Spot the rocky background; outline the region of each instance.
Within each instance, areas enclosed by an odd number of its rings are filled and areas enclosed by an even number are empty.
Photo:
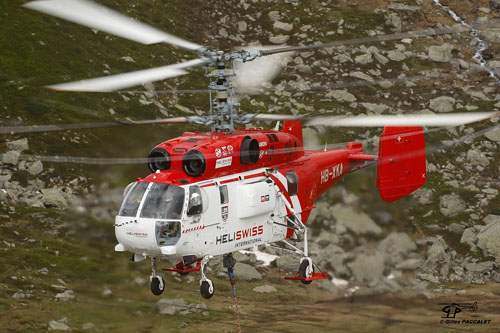
[[[211,268],[219,297],[207,302],[198,296],[198,278],[194,273],[185,277],[167,274],[167,290],[159,301],[148,293],[149,263],[127,263],[128,257],[113,253],[115,243],[112,223],[125,185],[148,172],[145,165],[113,163],[110,159],[143,157],[160,141],[198,128],[190,125],[175,127],[93,129],[77,131],[14,134],[4,133],[0,169],[0,252],[0,296],[0,329],[11,331],[43,330],[152,331],[163,325],[206,331],[207,319],[220,321],[215,330],[236,330],[229,283],[219,260],[212,260]],[[448,26],[472,26],[479,35],[473,36],[467,32],[341,47],[335,49],[294,54],[285,59],[286,67],[260,95],[239,95],[242,110],[250,112],[354,114],[440,113],[468,111],[500,111],[500,4],[498,0],[462,1],[409,0],[405,1],[270,1],[195,2],[147,0],[121,1],[104,0],[99,2],[167,31],[210,47],[228,49],[244,45],[301,45]],[[321,301],[391,296],[426,300],[473,295],[483,300],[498,300],[496,283],[500,282],[500,141],[499,116],[475,125],[427,132],[428,182],[409,197],[388,205],[380,199],[375,184],[376,171],[373,167],[345,177],[318,201],[310,220],[309,244],[313,260],[321,270],[329,273],[332,280],[317,281],[307,287],[283,281],[282,276],[297,272],[298,256],[265,247],[268,263],[253,254],[236,254],[243,323],[248,329],[263,319],[258,299],[268,308],[282,304],[277,312],[287,311],[300,295],[302,303],[314,305]],[[164,89],[203,89],[206,84],[202,70],[193,70],[191,75],[140,87],[133,91],[105,94],[78,94],[47,91],[43,85],[164,65],[190,58],[190,54],[170,47],[156,45],[146,47],[22,9],[23,0],[0,3],[0,40],[5,47],[0,56],[1,126],[10,126],[94,122],[131,117],[135,119],[201,114],[206,110],[207,96],[161,94]],[[316,147],[357,139],[363,141],[366,150],[376,151],[380,129],[305,129],[306,145]],[[313,323],[297,316],[284,322],[277,319],[267,327],[299,332]],[[345,318],[341,327],[355,329],[369,327]],[[387,329],[384,317],[366,320],[380,323],[372,331]],[[318,329],[328,330],[328,319],[322,317]],[[70,163],[56,163],[55,156],[67,156]]]

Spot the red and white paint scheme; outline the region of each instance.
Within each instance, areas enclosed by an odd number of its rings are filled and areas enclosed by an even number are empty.
[[[206,282],[213,293],[213,284],[206,277],[202,268],[209,258],[276,242],[284,242],[303,255],[297,276],[287,278],[309,283],[315,279],[326,278],[326,274],[315,273],[313,264],[307,253],[307,241],[303,252],[285,241],[296,234],[308,232],[305,227],[316,199],[346,174],[358,170],[371,162],[378,163],[377,185],[384,200],[393,201],[410,194],[425,182],[426,176],[424,138],[421,127],[386,127],[381,137],[378,155],[364,154],[360,142],[347,143],[345,148],[316,151],[304,151],[301,121],[284,121],[282,131],[257,129],[237,130],[229,134],[215,133],[185,133],[180,137],[163,142],[150,152],[152,174],[129,185],[125,191],[123,203],[115,223],[116,236],[119,243],[114,250],[132,252],[134,262],[151,256],[154,264],[152,282],[158,280],[162,291],[163,280],[157,278],[155,266],[157,258],[180,263],[169,270],[185,273],[202,269],[202,282]]]

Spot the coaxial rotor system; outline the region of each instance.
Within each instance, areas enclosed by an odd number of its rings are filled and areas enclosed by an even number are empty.
[[[307,120],[311,125],[346,126],[423,125],[428,126],[453,126],[482,120],[494,116],[495,112],[483,113],[466,113],[439,115],[417,115],[346,117],[339,116],[329,117],[293,116],[272,114],[250,114],[239,112],[239,104],[233,101],[235,93],[231,78],[239,74],[230,69],[236,62],[246,64],[263,57],[277,56],[292,52],[308,51],[367,43],[446,34],[468,31],[467,27],[449,27],[375,36],[363,38],[301,46],[284,46],[227,52],[220,50],[214,50],[167,33],[123,15],[106,7],[87,0],[39,0],[26,3],[25,7],[134,41],[145,44],[165,43],[188,50],[196,54],[198,58],[171,65],[114,75],[46,86],[51,89],[65,91],[108,92],[126,89],[138,85],[167,79],[188,74],[187,69],[202,66],[208,67],[206,76],[212,81],[208,85],[210,96],[210,113],[203,116],[180,117],[167,119],[133,121],[129,119],[103,123],[89,124],[74,124],[12,127],[0,128],[1,133],[44,131],[146,124],[162,124],[186,122],[211,126],[211,132],[233,132],[235,123],[244,124],[256,120],[275,120],[298,119]],[[245,87],[250,71],[242,71],[247,77],[238,78],[238,88],[244,90],[252,87]]]

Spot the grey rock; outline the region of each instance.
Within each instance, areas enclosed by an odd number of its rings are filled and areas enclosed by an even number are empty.
[[[270,293],[277,292],[277,290],[274,286],[268,285],[261,285],[263,286],[259,286],[252,289],[254,292],[261,293]]]
[[[408,271],[416,270],[422,265],[424,261],[420,259],[408,259],[398,263],[395,267],[396,269],[401,270],[410,270]]]
[[[238,21],[238,29],[240,32],[244,32],[247,31],[248,26],[246,22],[244,21]]]
[[[66,302],[75,298],[73,290],[69,289],[68,289],[61,293],[56,294],[55,298],[56,300]]]
[[[443,215],[448,217],[455,216],[461,213],[465,210],[466,206],[465,202],[461,199],[459,195],[455,193],[445,195],[440,198],[440,211]]]
[[[286,35],[278,35],[276,36],[271,36],[269,37],[269,41],[274,44],[282,44],[287,42],[290,37]]]
[[[418,198],[419,205],[420,204],[424,205],[432,203],[432,196],[434,192],[430,189],[422,188],[420,188],[411,194],[415,197]]]
[[[430,100],[429,107],[433,110],[437,112],[449,112],[453,111],[455,103],[456,103],[455,99],[451,97],[447,96],[441,96]]]
[[[49,322],[48,327],[49,330],[58,331],[70,331],[70,327],[64,323],[57,321],[53,320]]]
[[[465,265],[465,269],[468,271],[480,273],[483,273],[491,271],[493,268],[493,263],[491,262],[481,262],[479,263],[469,263]]]
[[[184,299],[180,298],[172,298],[174,299],[163,298],[158,301],[155,306],[160,314],[175,315],[176,312],[185,311],[188,307],[188,305]]]
[[[280,30],[288,32],[292,30],[293,30],[293,24],[283,22],[279,21],[275,21],[273,24],[273,28],[276,30]]]
[[[101,294],[102,297],[111,297],[113,293],[109,288],[106,288]]]
[[[496,129],[491,131],[490,131],[484,134],[489,140],[496,142],[500,142],[500,129]]]
[[[6,143],[7,147],[8,150],[12,150],[21,152],[29,149],[28,140],[27,138],[23,138],[18,140],[12,141]]]
[[[145,286],[146,284],[146,283],[145,279],[140,277],[136,277],[133,281],[133,283],[139,286]]]
[[[406,59],[406,55],[400,51],[396,50],[390,50],[387,54],[388,58],[394,61],[402,61],[402,60]]]
[[[384,257],[380,252],[376,251],[372,254],[358,254],[353,262],[347,264],[352,273],[352,277],[358,282],[370,282],[377,281],[382,277],[384,269]]]
[[[421,273],[417,276],[422,280],[427,281],[433,283],[439,283],[439,279],[432,274],[430,273]]]
[[[235,266],[234,271],[237,278],[244,281],[259,280],[263,279],[262,278],[262,274],[258,271],[252,266],[247,264],[241,263],[237,263]]]
[[[22,299],[26,298],[26,295],[24,293],[20,292],[17,292],[13,294],[12,297],[12,298],[17,299]]]
[[[12,165],[17,165],[19,160],[20,153],[19,151],[11,150],[13,151],[9,151],[3,154],[1,159],[2,163]]]
[[[45,206],[49,208],[53,207],[62,208],[67,208],[68,204],[66,199],[63,194],[61,189],[57,188],[53,187],[55,188],[42,189],[41,191],[42,195],[42,199],[41,200]]]
[[[257,262],[257,258],[255,254],[253,253],[247,254],[241,253],[237,251],[238,252],[233,252],[233,256],[236,261],[239,262],[243,262],[252,264],[256,264]]]
[[[369,111],[374,113],[381,114],[385,112],[390,110],[390,107],[384,104],[366,103],[362,103],[360,104],[364,107]]]
[[[463,233],[465,226],[457,223],[450,223],[452,224],[448,225],[447,229],[451,232],[459,234]]]
[[[296,272],[298,269],[298,262],[295,256],[289,253],[284,253],[279,256],[279,257],[275,259],[272,263],[275,267],[281,271],[288,272]]]
[[[347,206],[339,204],[335,204],[331,209],[332,214],[337,220],[339,224],[343,224],[347,229],[356,235],[360,235],[371,234],[377,235],[382,232],[381,228],[364,212],[358,212],[354,210],[351,206]]]
[[[273,21],[277,21],[277,20],[281,19],[281,14],[277,11],[272,11],[268,13],[268,17]]]
[[[463,243],[467,244],[472,247],[473,246],[475,246],[475,244],[477,241],[477,237],[475,231],[475,229],[471,227],[472,228],[469,228],[465,229],[460,240],[461,243]]]
[[[383,65],[384,65],[390,61],[386,58],[386,57],[381,54],[377,52],[372,52],[372,54],[376,61]]]
[[[366,53],[359,55],[355,57],[355,62],[359,64],[367,64],[372,62],[373,61],[372,56],[370,53]]]
[[[35,161],[27,168],[28,172],[32,175],[36,175],[40,174],[43,170],[43,165],[41,161]]]
[[[347,91],[348,90],[333,90],[325,95],[325,97],[329,98],[333,98],[340,102],[353,102],[357,100],[355,96]]]
[[[386,264],[395,265],[400,262],[404,260],[410,252],[415,251],[417,247],[414,241],[405,233],[399,232],[401,233],[392,233],[388,235],[385,239],[380,242],[378,246],[378,250],[384,255],[384,260]]]
[[[446,43],[445,43],[441,45],[434,45],[429,47],[428,52],[428,57],[432,60],[438,62],[448,62],[452,59],[452,55],[453,45]]]
[[[401,3],[392,3],[387,7],[391,10],[400,11],[410,11],[414,12],[416,11],[420,11],[420,6],[412,6],[407,4]]]
[[[96,325],[90,322],[89,322],[82,324],[82,329],[85,330],[92,330],[96,329]]]
[[[500,262],[500,215],[493,215],[489,214],[485,220],[487,224],[480,229],[480,231],[477,235],[477,246],[482,250],[485,255],[491,255],[495,257]]]
[[[394,31],[400,32],[402,27],[401,20],[401,19],[398,14],[394,13],[389,13],[391,14],[387,14],[385,18],[385,24],[388,26],[392,27]]]
[[[349,74],[350,77],[356,78],[370,82],[374,82],[374,79],[370,76],[362,72],[358,71],[354,71]]]

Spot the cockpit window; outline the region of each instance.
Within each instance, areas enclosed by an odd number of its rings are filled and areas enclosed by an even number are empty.
[[[127,189],[126,195],[122,204],[118,216],[127,216],[134,217],[137,215],[137,211],[139,207],[143,197],[144,193],[148,187],[149,183],[145,182],[135,182],[130,189]]]
[[[189,188],[189,199],[187,213],[188,216],[194,216],[199,215],[203,213],[207,210],[208,204],[208,196],[205,190],[201,188],[197,185],[194,185]]]
[[[164,219],[180,219],[184,203],[184,199],[185,193],[183,188],[167,184],[153,183],[147,195],[139,217],[147,218]]]

